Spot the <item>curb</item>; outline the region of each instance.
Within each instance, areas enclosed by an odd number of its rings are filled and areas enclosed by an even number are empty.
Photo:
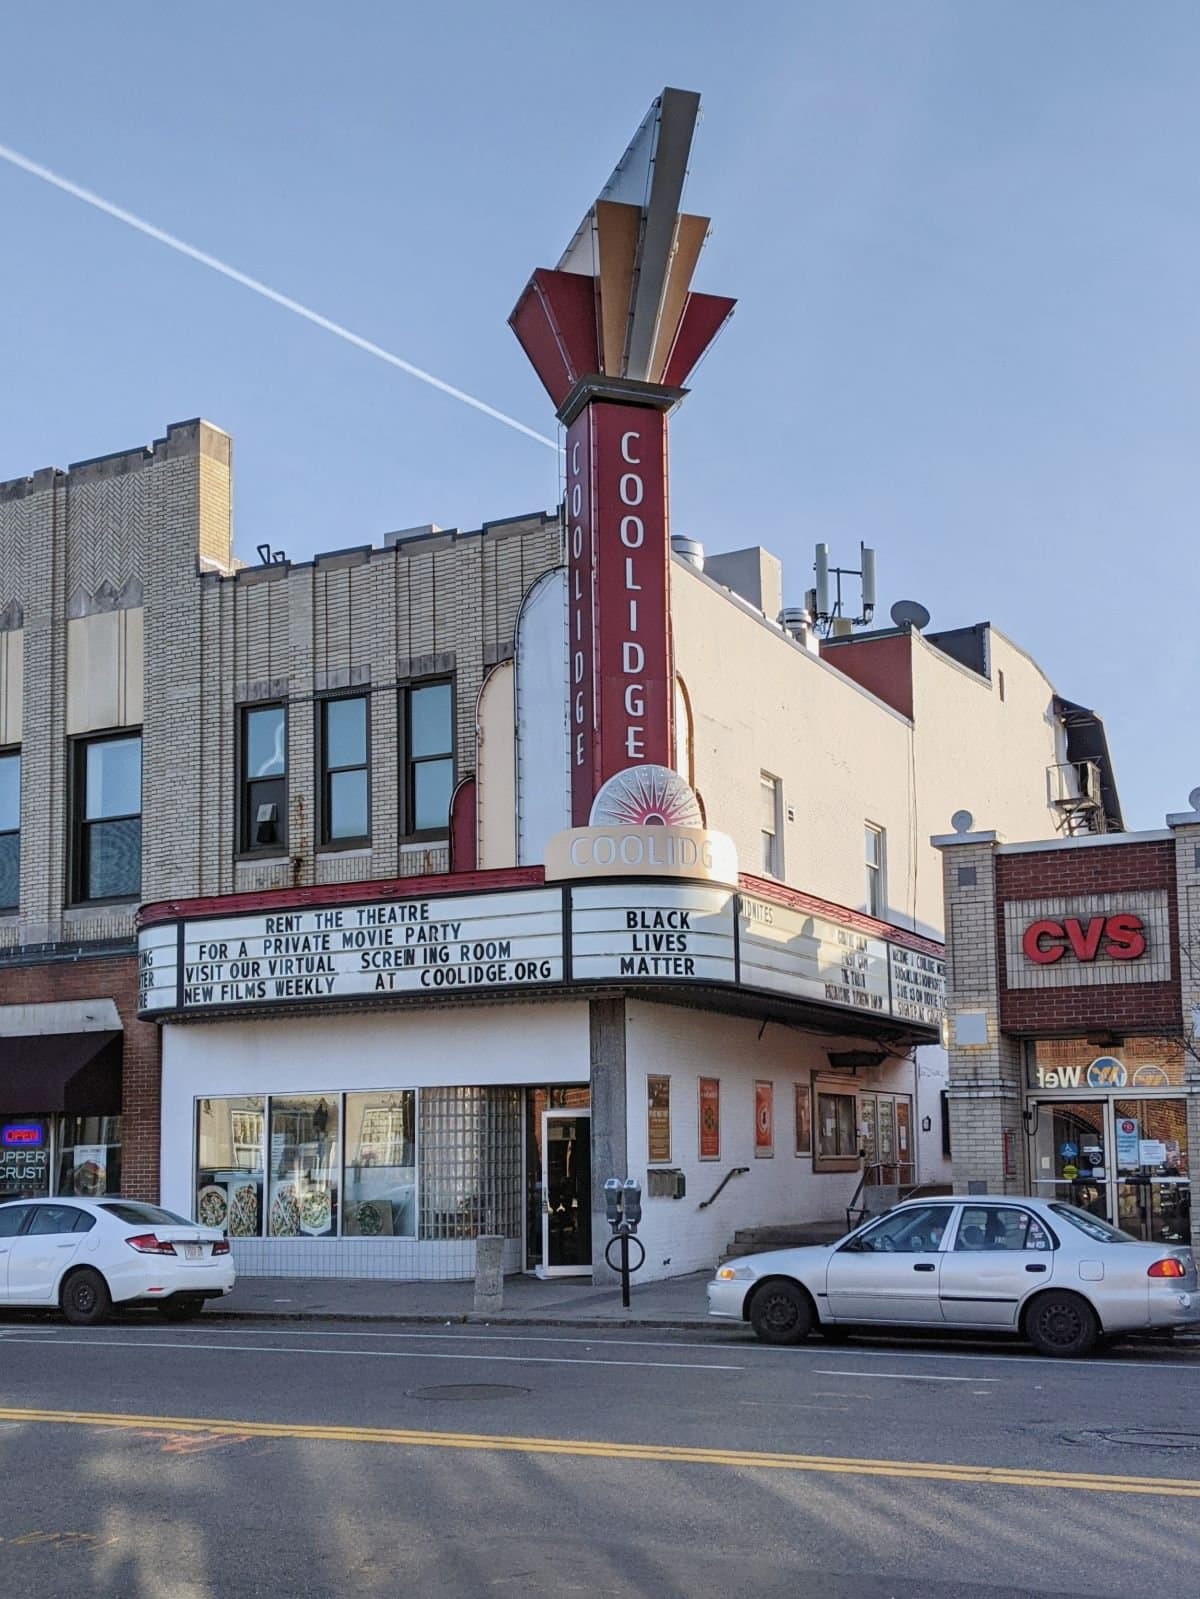
[[[398,1314],[313,1310],[272,1311],[212,1309],[205,1312],[203,1322],[327,1322],[358,1325],[383,1324],[398,1326],[425,1326],[550,1327],[586,1330],[621,1329],[673,1330],[690,1332],[729,1333],[731,1324],[705,1318],[629,1317],[567,1317],[552,1315],[493,1315],[471,1312],[432,1314]],[[1200,1334],[1187,1333],[1170,1340],[1150,1340],[1156,1347],[1200,1349]]]
[[[544,1326],[598,1330],[606,1328],[645,1328],[655,1330],[717,1331],[727,1330],[705,1319],[637,1318],[568,1318],[551,1315],[490,1315],[472,1312],[440,1314],[387,1314],[314,1310],[287,1311],[225,1310],[207,1310],[202,1318],[205,1324],[218,1321],[237,1322],[331,1322],[364,1325],[376,1323],[429,1326],[467,1325],[484,1326]]]

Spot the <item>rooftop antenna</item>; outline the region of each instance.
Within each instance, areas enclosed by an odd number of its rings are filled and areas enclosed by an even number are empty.
[[[815,548],[815,587],[806,592],[806,605],[818,628],[827,636],[847,636],[855,626],[866,626],[872,619],[876,604],[876,551],[860,542],[860,566],[857,570],[829,565],[829,547],[827,543],[818,543]],[[857,616],[845,616],[842,578],[860,578],[861,610]],[[831,604],[830,578],[833,578],[833,596]]]
[[[909,626],[919,634],[929,623],[931,618],[927,607],[914,600],[897,600],[890,609],[890,615],[893,622],[897,627]]]

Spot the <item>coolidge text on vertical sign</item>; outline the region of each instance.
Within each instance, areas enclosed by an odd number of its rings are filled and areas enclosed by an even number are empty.
[[[671,724],[673,704],[668,615],[668,530],[665,414],[657,408],[592,401],[572,423],[567,440],[567,478],[570,604],[573,821],[584,826],[594,791],[611,775],[635,764],[672,764]]]

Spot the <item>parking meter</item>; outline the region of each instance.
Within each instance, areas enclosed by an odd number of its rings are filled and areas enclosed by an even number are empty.
[[[635,1232],[642,1218],[642,1197],[641,1188],[635,1178],[626,1178],[622,1191],[624,1220],[630,1231]]]
[[[604,1188],[607,1221],[615,1232],[622,1219],[622,1185],[620,1179],[612,1177],[605,1181]]]

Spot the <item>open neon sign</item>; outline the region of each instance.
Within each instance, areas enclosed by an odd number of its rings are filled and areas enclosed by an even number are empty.
[[[5,1124],[0,1131],[0,1144],[7,1148],[41,1148],[45,1143],[45,1128],[39,1123],[20,1123],[18,1124]]]

